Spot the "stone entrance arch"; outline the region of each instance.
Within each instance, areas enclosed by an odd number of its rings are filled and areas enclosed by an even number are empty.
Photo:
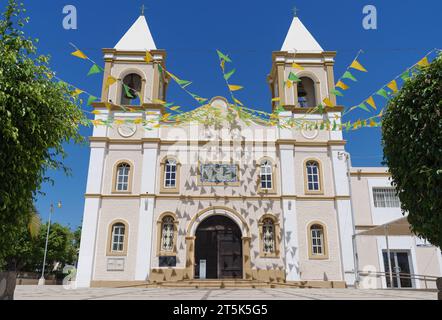
[[[237,212],[227,207],[217,206],[204,209],[194,216],[189,223],[187,228],[186,243],[186,279],[195,279],[195,246],[196,232],[199,225],[205,220],[210,217],[217,216],[223,216],[228,218],[237,224],[238,228],[241,230],[242,250],[242,279],[252,279],[250,256],[250,243],[251,241],[249,228],[244,218]]]

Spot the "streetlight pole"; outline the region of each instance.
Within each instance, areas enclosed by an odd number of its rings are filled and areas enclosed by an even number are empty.
[[[46,260],[47,252],[48,240],[50,229],[51,221],[51,217],[54,210],[54,206],[51,202],[50,209],[50,210],[48,222],[47,232],[45,244],[44,257],[42,268],[42,272],[41,277],[38,282],[38,285],[45,285],[45,280],[44,276]],[[57,208],[61,208],[61,202],[60,200],[57,204]]]

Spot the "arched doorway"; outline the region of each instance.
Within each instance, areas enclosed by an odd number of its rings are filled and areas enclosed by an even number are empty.
[[[200,223],[196,230],[195,237],[195,278],[207,279],[243,278],[242,237],[242,232],[236,223],[231,219],[225,216],[219,215],[215,215],[207,218]]]

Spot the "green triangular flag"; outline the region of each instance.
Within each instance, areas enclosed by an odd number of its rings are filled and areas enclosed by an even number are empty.
[[[296,82],[299,82],[300,80],[294,73],[290,72],[288,78],[288,80]]]
[[[191,81],[184,80],[178,79],[176,80],[179,85],[183,87],[185,87],[191,84]]]
[[[359,108],[364,110],[368,112],[370,112],[370,111],[365,104],[366,103],[361,103],[361,104],[357,106]]]
[[[87,75],[88,76],[95,74],[100,73],[104,71],[104,69],[95,64],[90,68],[90,69]]]
[[[229,57],[218,50],[217,51],[219,58],[228,62],[232,62],[230,58]]]
[[[376,92],[376,94],[385,98],[385,99],[389,99],[387,91],[384,89],[380,89],[380,90]]]
[[[342,78],[346,79],[350,79],[356,82],[358,80],[350,73],[352,72],[346,71],[343,76]]]
[[[235,69],[231,70],[231,71],[224,75],[225,80],[229,80],[230,77],[235,73],[236,69]]]
[[[336,96],[342,96],[340,97],[345,96],[338,90],[335,89],[330,92]]]
[[[123,84],[123,87],[125,91],[126,96],[131,99],[135,98],[132,94],[129,87],[125,84]]]
[[[409,71],[409,70],[405,71],[401,76],[402,80],[405,81],[409,79],[410,78]]]
[[[160,73],[161,75],[163,71],[163,69],[162,67],[159,63],[158,65],[158,69]]]
[[[92,103],[98,99],[98,98],[92,95],[90,95],[87,102],[87,106],[91,105]]]

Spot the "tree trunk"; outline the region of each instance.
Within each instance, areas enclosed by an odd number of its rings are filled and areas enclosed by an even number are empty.
[[[7,272],[0,272],[0,300],[13,300],[14,298],[14,293],[16,285],[16,272],[14,271],[9,271]]]

